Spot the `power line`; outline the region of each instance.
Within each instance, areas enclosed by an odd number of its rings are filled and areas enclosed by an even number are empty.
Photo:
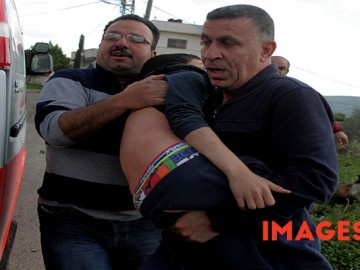
[[[119,4],[112,3],[108,1],[102,0],[100,0],[101,2],[112,5],[118,6]]]
[[[23,17],[28,17],[32,16],[45,14],[58,12],[71,9],[77,8],[85,6],[87,6],[100,3],[104,2],[102,1],[97,1],[95,2],[74,6],[58,9],[54,10],[39,12],[40,13],[36,13],[24,15],[20,16]]]
[[[168,12],[164,10],[159,8],[159,7],[152,5],[152,7],[166,14],[175,19],[179,19],[188,24],[192,25],[199,28],[202,28],[196,25],[191,22],[189,22],[185,20],[184,20],[179,17]],[[147,3],[147,1],[142,0],[143,3]]]
[[[360,86],[356,86],[339,80],[337,80],[333,78],[331,78],[327,76],[321,75],[311,71],[305,69],[300,67],[294,66],[296,68],[303,71],[311,74],[315,76],[324,78],[328,80],[330,80],[334,82],[342,84],[350,87],[360,89]]]
[[[100,26],[103,27],[104,27],[105,23],[109,21],[109,19],[106,15],[106,19],[104,19],[94,28],[90,31],[87,32],[88,36],[89,35],[96,31]],[[116,6],[116,4],[114,8],[115,10]],[[105,1],[100,1],[103,2]]]

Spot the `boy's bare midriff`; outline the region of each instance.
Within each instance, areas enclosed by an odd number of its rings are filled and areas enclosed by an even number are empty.
[[[123,136],[121,140],[120,157],[123,170],[129,184],[132,194],[145,170],[154,159],[157,156],[164,150],[174,144],[182,140],[174,135],[169,126],[165,115],[159,111],[151,107],[132,112],[127,121]]]

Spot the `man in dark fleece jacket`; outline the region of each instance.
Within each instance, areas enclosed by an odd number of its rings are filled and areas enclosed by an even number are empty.
[[[331,269],[330,264],[320,252],[320,241],[316,234],[315,225],[307,211],[313,202],[324,202],[330,198],[335,190],[338,179],[338,168],[334,141],[332,135],[333,115],[329,106],[323,97],[309,86],[295,79],[279,76],[277,67],[271,64],[271,56],[277,46],[274,40],[274,26],[271,17],[262,9],[248,5],[235,5],[217,9],[209,13],[203,28],[202,39],[202,60],[208,72],[211,82],[217,89],[213,98],[214,114],[208,121],[209,125],[226,145],[231,150],[238,156],[250,156],[262,161],[275,174],[270,180],[292,192],[288,194],[273,193],[276,203],[270,207],[249,207],[240,182],[229,180],[230,188],[234,196],[222,204],[206,211],[192,211],[180,217],[172,228],[164,231],[160,247],[152,258],[146,262],[142,269],[208,269],[226,262],[225,269]],[[182,121],[187,122],[190,117],[195,119],[183,105],[190,102],[187,95],[183,93],[171,104],[167,101],[167,114],[171,127],[178,137],[187,141],[189,136],[196,137],[196,133],[183,129]],[[278,235],[277,241],[263,241],[263,221],[273,221],[282,226],[290,224],[292,229],[290,235]],[[314,238],[294,240],[304,223],[309,227]],[[208,252],[202,252],[201,243],[197,246],[182,238],[192,241],[202,242],[212,247],[218,247],[216,256]],[[206,136],[191,145],[197,150],[210,143]],[[181,78],[172,85],[183,87]],[[199,122],[203,115],[198,115]],[[214,231],[219,234],[215,238]]]

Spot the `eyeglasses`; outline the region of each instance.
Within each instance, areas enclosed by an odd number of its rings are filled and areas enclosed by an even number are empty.
[[[150,43],[146,37],[138,34],[131,34],[123,35],[119,33],[110,32],[103,34],[103,38],[104,40],[113,41],[119,41],[122,37],[126,37],[125,38],[128,42],[138,44],[142,43],[146,43],[150,45],[151,48],[153,48],[152,44]]]

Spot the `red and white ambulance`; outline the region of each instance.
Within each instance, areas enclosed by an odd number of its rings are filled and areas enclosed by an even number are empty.
[[[0,0],[0,269],[5,269],[7,263],[7,259],[11,249],[16,230],[16,223],[12,219],[23,173],[26,155],[24,146],[25,142],[26,126],[26,110],[25,106],[26,88],[26,73],[24,47],[21,27],[19,21],[14,1],[12,0]],[[52,70],[52,58],[50,62],[45,62],[44,72]],[[35,64],[41,61],[36,61],[37,54],[35,53],[34,58]],[[44,55],[40,53],[40,58]]]

